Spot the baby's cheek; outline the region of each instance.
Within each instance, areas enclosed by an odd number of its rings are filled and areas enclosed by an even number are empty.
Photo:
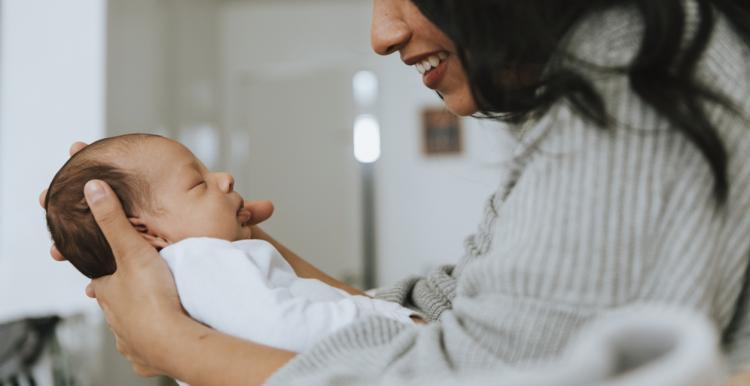
[[[204,208],[204,210],[194,207],[192,211],[178,219],[174,219],[169,227],[174,242],[188,238],[201,237],[207,237],[233,241],[238,238],[239,224],[235,216],[230,216],[224,208]]]
[[[235,217],[225,217],[219,218],[218,216],[211,221],[210,220],[210,229],[206,229],[206,233],[212,237],[230,241],[236,241],[238,238],[238,233],[241,229],[240,225]],[[209,222],[206,222],[207,226]]]
[[[180,224],[181,231],[180,235],[182,239],[198,237],[209,237],[213,238],[226,239],[226,225],[214,218],[207,216],[197,216],[186,220],[183,224]]]

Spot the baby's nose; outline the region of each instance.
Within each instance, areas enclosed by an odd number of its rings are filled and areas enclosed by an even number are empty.
[[[235,182],[234,179],[232,175],[228,173],[220,173],[221,177],[221,186],[222,190],[228,193],[233,191]]]

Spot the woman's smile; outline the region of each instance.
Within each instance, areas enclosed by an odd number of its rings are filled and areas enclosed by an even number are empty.
[[[429,88],[435,90],[439,85],[445,74],[448,63],[447,61],[449,54],[444,51],[440,51],[440,52],[424,55],[406,60],[407,65],[413,65],[418,72],[422,75],[424,84]]]
[[[396,1],[375,1],[371,34],[371,43],[374,51],[381,55],[388,55],[398,52],[406,65],[413,66],[421,75],[424,86],[439,93],[447,108],[456,115],[467,116],[477,112],[477,106],[462,62],[457,54],[459,50],[455,43],[437,26],[424,16],[413,2],[404,0]]]

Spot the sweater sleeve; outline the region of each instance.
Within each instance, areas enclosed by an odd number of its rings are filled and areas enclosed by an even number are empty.
[[[389,288],[381,289],[376,292],[376,298],[397,303],[413,309],[430,321],[438,320],[442,312],[451,308],[456,289],[456,279],[452,274],[454,270],[454,265],[441,266],[426,277],[409,277]]]

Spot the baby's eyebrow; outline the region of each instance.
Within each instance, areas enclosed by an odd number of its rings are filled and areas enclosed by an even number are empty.
[[[191,161],[186,163],[181,166],[179,170],[185,169],[189,169],[200,172],[201,169],[199,163],[195,160],[191,160]]]

